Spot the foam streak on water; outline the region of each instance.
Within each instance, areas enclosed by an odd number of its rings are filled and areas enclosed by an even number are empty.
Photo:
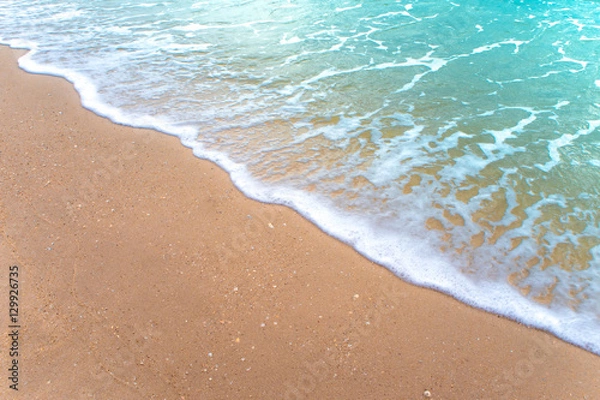
[[[595,1],[442,1],[277,0],[169,1],[16,1],[0,8],[0,41],[34,50],[19,61],[26,70],[64,76],[74,82],[85,106],[117,122],[153,128],[178,136],[200,157],[212,159],[228,170],[239,187],[249,196],[294,207],[322,228],[409,281],[441,290],[469,303],[551,332],[600,355],[600,24],[600,8]]]

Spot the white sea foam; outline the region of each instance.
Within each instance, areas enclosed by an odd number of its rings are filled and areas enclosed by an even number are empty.
[[[357,4],[357,5],[346,7],[339,7],[334,10],[337,12],[342,12],[350,10],[355,10],[353,9],[361,8],[362,6],[362,4]]]
[[[584,135],[588,135],[596,131],[597,128],[600,127],[600,120],[596,120],[592,121],[588,121],[588,128],[579,130],[574,134],[564,134],[554,140],[548,142],[548,153],[551,160],[544,164],[536,164],[537,167],[546,172],[550,171],[554,167],[559,164],[561,160],[561,156],[558,150],[561,148],[573,143],[575,140]]]
[[[283,37],[280,41],[279,43],[283,45],[289,44],[293,44],[298,43],[304,41],[297,36],[294,36],[288,39],[287,37],[287,33],[285,33]]]

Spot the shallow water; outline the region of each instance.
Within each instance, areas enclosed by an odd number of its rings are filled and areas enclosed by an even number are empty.
[[[409,281],[442,290],[466,302],[547,330],[600,355],[600,69],[600,7],[597,2],[543,1],[329,1],[290,1],[150,2],[105,0],[92,2],[14,1],[0,8],[0,41],[35,50],[20,60],[26,70],[65,76],[76,84],[85,106],[120,123],[154,128],[177,135],[201,157],[213,159],[229,171],[237,185],[251,197],[292,206],[326,230]]]

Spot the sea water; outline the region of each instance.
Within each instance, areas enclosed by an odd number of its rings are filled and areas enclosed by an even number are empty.
[[[600,355],[600,4],[594,1],[372,0],[268,0],[168,1],[102,0],[92,1],[6,1],[0,9],[0,41],[33,50],[19,61],[25,70],[64,76],[75,84],[85,106],[119,123],[154,128],[177,136],[199,156],[218,162],[249,197],[293,207],[323,229],[410,282],[440,290],[470,304],[548,331]]]

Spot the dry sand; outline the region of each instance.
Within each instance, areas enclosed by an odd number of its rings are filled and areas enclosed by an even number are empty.
[[[600,399],[600,357],[535,330],[462,304],[442,294],[409,285],[325,234],[290,209],[248,200],[232,184],[227,174],[210,162],[197,159],[173,137],[114,124],[82,108],[76,91],[63,79],[24,73],[16,67],[17,52],[1,47],[0,52],[0,223],[2,363],[1,399],[423,399]],[[8,284],[10,265],[19,266],[18,358],[9,356]],[[18,359],[18,392],[9,389],[11,359]]]

